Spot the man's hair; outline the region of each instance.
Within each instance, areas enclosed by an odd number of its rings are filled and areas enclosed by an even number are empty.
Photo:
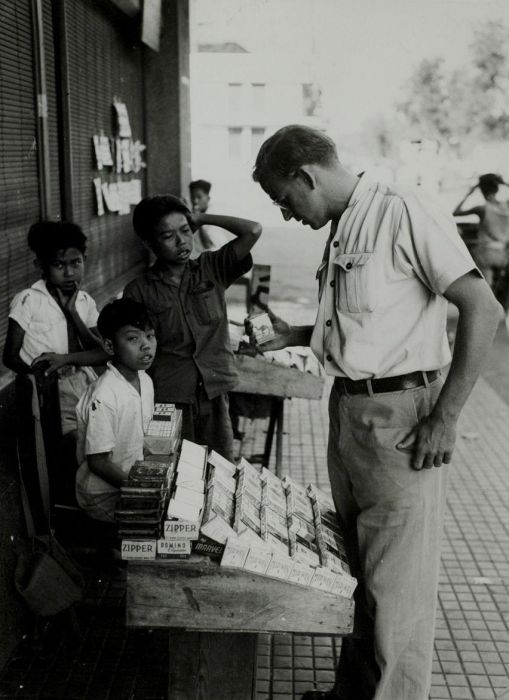
[[[183,213],[186,217],[190,215],[190,211],[185,202],[178,197],[171,195],[156,195],[156,196],[144,198],[135,207],[132,221],[135,232],[142,240],[150,241],[155,227],[159,223],[161,219],[170,214],[175,213]]]
[[[130,325],[142,330],[153,329],[153,324],[150,319],[146,308],[142,303],[129,299],[118,299],[106,305],[101,311],[98,318],[97,325],[98,331],[104,339],[113,340],[116,333],[120,328]]]
[[[29,230],[27,240],[29,248],[34,252],[39,261],[45,264],[49,264],[55,257],[58,251],[71,248],[75,248],[84,254],[86,250],[86,245],[87,239],[79,225],[70,222],[52,221],[41,221],[32,225]]]
[[[499,186],[504,184],[503,178],[499,175],[494,173],[487,173],[479,177],[479,183],[478,183],[482,193],[485,197],[498,192]]]
[[[268,178],[273,177],[287,178],[302,166],[308,164],[318,164],[326,166],[331,164],[338,159],[336,147],[331,138],[321,131],[303,125],[290,125],[281,128],[265,141],[258,152],[252,177],[263,186]]]
[[[190,182],[189,187],[190,193],[194,190],[200,190],[204,192],[208,195],[211,189],[211,183],[203,179],[199,179],[194,181]]]

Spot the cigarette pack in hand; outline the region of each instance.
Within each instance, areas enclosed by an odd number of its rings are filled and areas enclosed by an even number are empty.
[[[276,337],[272,323],[267,312],[252,315],[247,318],[251,325],[253,335],[257,344],[260,345],[265,343],[275,338]]]

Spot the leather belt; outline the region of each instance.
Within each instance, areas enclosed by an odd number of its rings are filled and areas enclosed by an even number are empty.
[[[355,394],[369,394],[391,392],[415,388],[431,383],[437,379],[441,374],[441,370],[435,370],[431,371],[418,371],[399,376],[361,380],[353,380],[348,378],[336,377],[334,383],[336,388],[340,393]]]

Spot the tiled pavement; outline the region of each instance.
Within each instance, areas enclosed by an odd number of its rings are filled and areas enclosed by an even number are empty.
[[[431,700],[442,698],[479,700],[504,696],[509,686],[509,408],[483,379],[479,381],[461,419],[455,462],[451,475],[443,553]],[[78,611],[79,634],[74,636],[66,618],[44,630],[38,645],[24,639],[0,677],[0,698],[37,698],[71,700],[162,700],[166,699],[167,635],[164,631],[129,631],[123,628],[125,573],[123,569],[91,576],[86,605]],[[298,698],[305,689],[330,687],[340,646],[340,639],[264,635],[259,640],[256,700]],[[327,487],[325,460],[326,438],[326,401],[293,400],[285,402],[284,462],[296,479]],[[263,451],[265,422],[242,422],[246,435],[241,450],[246,457]]]

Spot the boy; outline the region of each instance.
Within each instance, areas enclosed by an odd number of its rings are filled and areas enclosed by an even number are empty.
[[[123,296],[145,303],[153,323],[158,341],[158,349],[151,373],[154,382],[156,402],[176,403],[183,412],[182,437],[205,444],[231,460],[233,455],[233,433],[228,410],[227,392],[233,390],[237,382],[237,374],[229,341],[224,291],[239,277],[252,267],[251,249],[260,236],[262,229],[260,223],[227,216],[191,213],[179,198],[168,195],[145,198],[134,209],[133,224],[136,233],[157,256],[155,265],[127,286]],[[193,231],[203,224],[220,226],[233,234],[236,238],[217,251],[204,253],[196,260],[190,260],[193,243]]]
[[[143,445],[144,433],[153,412],[154,397],[152,381],[144,371],[150,367],[154,358],[157,344],[154,331],[144,306],[127,298],[110,303],[101,311],[98,321],[98,329],[103,339],[105,349],[112,359],[108,364],[106,372],[89,387],[78,403],[76,410],[78,422],[78,438],[77,455],[80,466],[76,478],[76,497],[79,505],[94,519],[113,522],[115,507],[121,483],[127,478],[129,470],[136,460],[143,459]]]
[[[225,232],[219,230],[211,231],[209,227],[203,225],[195,232],[193,248],[191,259],[195,259],[203,252],[210,250],[216,250],[226,243],[229,238]],[[190,182],[189,188],[192,211],[196,214],[203,214],[207,213],[210,205],[210,197],[211,183],[202,179]]]
[[[28,232],[28,245],[36,256],[35,264],[42,276],[32,287],[17,294],[11,303],[8,328],[3,357],[4,365],[21,375],[32,371],[40,362],[47,363],[46,374],[57,371],[59,376],[59,394],[62,434],[76,433],[75,407],[79,397],[97,377],[90,365],[104,364],[106,356],[93,332],[97,319],[96,305],[92,297],[79,288],[83,277],[86,246],[87,239],[78,225],[64,222],[41,222],[33,225]]]

